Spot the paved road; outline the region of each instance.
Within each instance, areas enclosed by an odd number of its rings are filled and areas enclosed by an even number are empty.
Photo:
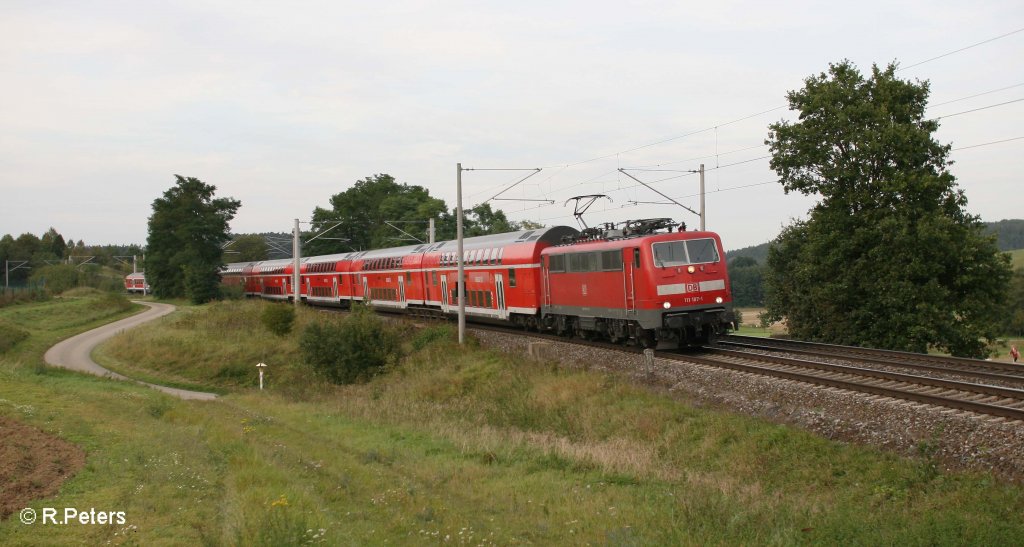
[[[137,302],[151,308],[139,314],[80,334],[60,342],[48,350],[44,357],[46,364],[116,379],[136,382],[184,399],[211,400],[217,398],[216,394],[186,390],[157,385],[132,379],[106,369],[95,363],[91,358],[91,352],[97,345],[123,331],[171,313],[176,308],[172,305],[160,303]]]

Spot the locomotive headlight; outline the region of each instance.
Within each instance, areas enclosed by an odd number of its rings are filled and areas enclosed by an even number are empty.
[[[715,302],[719,304],[723,303],[723,298],[721,297],[716,297]]]
[[[692,274],[695,273],[696,269],[695,267],[691,265],[687,269],[688,273]]]
[[[663,303],[663,307],[666,309],[669,309],[671,306],[670,302],[667,301]]]

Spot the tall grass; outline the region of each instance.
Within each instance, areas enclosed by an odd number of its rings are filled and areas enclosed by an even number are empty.
[[[362,384],[339,387],[311,384],[308,368],[296,361],[295,335],[279,339],[259,329],[260,302],[217,304],[191,309],[138,336],[138,350],[146,367],[172,360],[189,377],[224,385],[225,379],[209,372],[220,363],[209,354],[259,356],[271,365],[267,391],[239,390],[215,404],[143,404],[137,412],[167,437],[175,452],[187,453],[210,486],[197,482],[211,521],[180,537],[197,541],[240,544],[354,543],[577,544],[697,545],[710,544],[1012,544],[1024,535],[1024,493],[985,474],[946,473],[937,466],[924,442],[919,459],[906,459],[865,448],[840,444],[785,426],[693,406],[666,393],[653,392],[618,376],[565,370],[455,343],[449,326],[432,327],[405,338],[408,355],[400,364]],[[165,523],[154,516],[143,540],[155,543],[173,536],[154,525]],[[300,310],[295,331],[318,319],[316,311]],[[196,525],[192,514],[167,520],[171,526]],[[197,366],[176,356],[194,346]],[[179,501],[171,491],[169,501],[147,500],[161,509]],[[130,425],[122,435],[153,436]]]

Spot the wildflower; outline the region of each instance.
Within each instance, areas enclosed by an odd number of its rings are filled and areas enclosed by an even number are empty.
[[[283,493],[279,498],[271,503],[271,507],[288,507],[288,501],[285,495]]]

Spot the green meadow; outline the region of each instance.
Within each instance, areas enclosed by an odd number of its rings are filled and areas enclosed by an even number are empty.
[[[337,387],[318,379],[300,357],[298,335],[309,322],[336,320],[331,314],[301,309],[293,332],[283,338],[268,333],[259,321],[263,302],[226,302],[183,309],[152,324],[121,334],[96,352],[98,361],[126,374],[225,394],[214,402],[185,402],[139,386],[43,367],[42,352],[57,340],[131,311],[91,294],[0,309],[0,324],[26,333],[0,356],[0,413],[79,444],[87,451],[87,463],[54,498],[32,501],[28,506],[125,511],[125,525],[23,525],[15,512],[0,523],[0,538],[8,544],[49,545],[66,543],[159,545],[518,544],[703,545],[712,544],[1012,545],[1024,537],[1024,497],[1019,486],[981,473],[945,473],[926,454],[910,460],[868,448],[832,442],[793,428],[695,405],[614,375],[569,370],[454,342],[450,326],[401,326],[405,358],[367,383]],[[256,390],[256,362],[268,363],[266,390]]]

